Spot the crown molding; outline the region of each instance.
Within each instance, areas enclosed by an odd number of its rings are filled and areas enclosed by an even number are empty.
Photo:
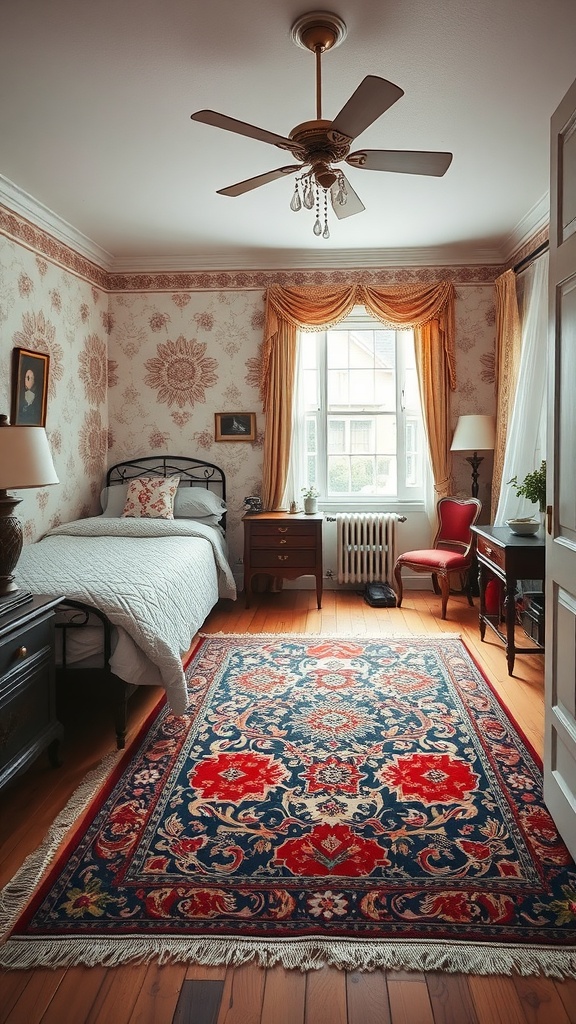
[[[501,246],[483,248],[460,243],[432,248],[364,249],[319,250],[242,249],[159,256],[114,256],[91,240],[8,179],[0,175],[0,203],[109,274],[151,274],[208,271],[300,270],[327,270],[451,266],[489,266],[506,264],[536,233],[549,223],[549,194],[545,194],[516,226]]]
[[[31,222],[36,226],[102,269],[108,271],[112,268],[113,256],[84,235],[10,180],[0,175],[0,202],[15,213]]]
[[[507,263],[511,262],[517,253],[537,234],[549,225],[550,201],[549,192],[546,192],[541,198],[519,222],[502,245],[502,262]]]
[[[482,265],[501,264],[503,260],[499,249],[473,249],[460,246],[435,248],[369,249],[324,250],[320,253],[315,250],[281,250],[261,249],[195,254],[184,257],[169,256],[161,257],[118,257],[113,260],[112,273],[138,273],[190,271],[245,270],[267,269],[304,270],[333,270],[353,268],[366,268],[462,265]]]

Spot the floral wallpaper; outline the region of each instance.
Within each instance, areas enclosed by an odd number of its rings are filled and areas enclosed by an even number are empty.
[[[493,280],[504,268],[495,266],[389,268],[382,270],[207,272],[109,275],[28,222],[0,206],[0,410],[9,413],[12,348],[21,347],[50,353],[47,429],[60,485],[23,492],[18,512],[28,542],[38,539],[53,524],[100,512],[99,497],[107,467],[123,459],[153,453],[193,455],[223,466],[228,481],[228,536],[233,566],[242,557],[242,516],[243,496],[259,493],[262,475],[262,452],[265,423],[259,396],[259,373],[266,287],[271,283],[294,284],[358,281],[383,284],[452,279],[456,288],[457,389],[452,398],[453,426],[461,413],[494,412],[494,347],[495,309]],[[257,413],[256,442],[214,442],[214,413],[233,411]],[[470,493],[470,468],[462,456],[453,456],[455,491]],[[480,470],[481,499],[489,501],[490,461],[487,457]]]
[[[259,358],[264,320],[264,291],[208,291],[110,295],[110,365],[113,369],[109,388],[110,464],[130,457],[158,452],[191,455],[220,465],[226,473],[228,492],[228,539],[235,561],[241,556],[243,500],[246,495],[260,492],[264,422],[259,391]],[[215,412],[256,412],[257,436],[255,443],[233,441],[215,442]]]
[[[107,292],[64,268],[54,261],[0,234],[0,412],[11,415],[12,349],[19,348],[46,353],[50,356],[46,428],[56,470],[60,483],[51,487],[21,491],[22,502],[16,512],[23,526],[25,542],[36,540],[51,526],[97,512],[103,472],[106,466],[107,400],[106,371],[107,355],[106,317],[108,304]]]

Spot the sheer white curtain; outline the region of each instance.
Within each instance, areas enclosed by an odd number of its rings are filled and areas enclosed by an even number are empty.
[[[306,423],[304,393],[301,370],[303,339],[303,332],[297,332],[297,353],[295,371],[294,394],[292,420],[292,437],[286,485],[282,502],[282,508],[288,508],[293,499],[300,509],[303,503],[302,488],[310,484],[307,476],[305,435]]]
[[[548,254],[538,259],[526,272],[525,294],[519,374],[512,414],[508,426],[500,496],[495,519],[495,525],[503,525],[508,518],[538,515],[538,510],[533,503],[522,497],[517,497],[513,486],[506,483],[515,475],[520,484],[526,475],[539,468],[542,460],[546,458],[546,398],[548,307]]]

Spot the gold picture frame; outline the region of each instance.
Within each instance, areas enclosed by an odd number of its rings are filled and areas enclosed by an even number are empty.
[[[256,440],[256,413],[235,412],[227,413],[215,413],[215,442],[232,441],[237,441],[252,442]]]
[[[11,420],[12,425],[17,426],[24,425],[45,427],[46,421],[49,362],[49,355],[45,353],[16,348],[13,351],[13,378]]]

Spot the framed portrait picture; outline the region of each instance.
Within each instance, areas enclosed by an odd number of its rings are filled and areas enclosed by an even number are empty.
[[[254,441],[256,438],[256,413],[242,413],[234,412],[232,413],[215,413],[215,441]]]
[[[11,420],[12,425],[45,426],[46,422],[49,358],[48,354],[16,348],[13,351],[13,382]]]

